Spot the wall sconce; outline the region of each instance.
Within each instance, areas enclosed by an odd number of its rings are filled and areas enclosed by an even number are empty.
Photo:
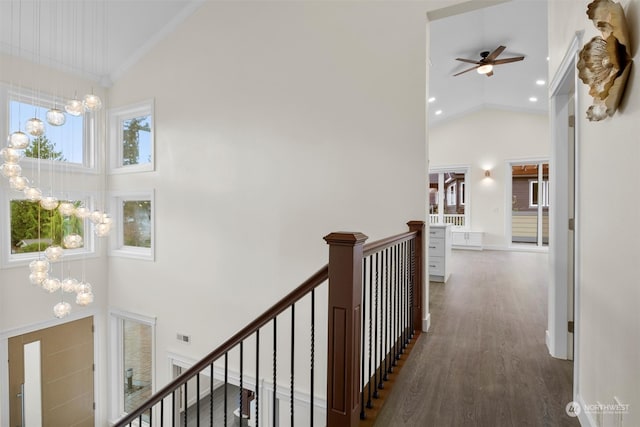
[[[488,178],[489,176],[490,178],[491,174],[490,169],[489,171],[488,169],[484,171],[484,176]]]

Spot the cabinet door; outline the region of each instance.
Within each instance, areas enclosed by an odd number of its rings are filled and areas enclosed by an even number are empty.
[[[452,245],[462,246],[467,244],[465,236],[468,233],[462,232],[452,232]]]

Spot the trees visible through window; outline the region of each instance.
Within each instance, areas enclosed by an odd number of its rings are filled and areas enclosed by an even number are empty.
[[[11,240],[11,254],[38,252],[44,251],[50,245],[56,245],[63,246],[63,238],[68,235],[75,234],[84,237],[84,221],[74,216],[63,216],[57,209],[52,211],[43,209],[38,202],[27,200],[10,200]],[[72,201],[76,207],[81,204],[77,201]],[[83,247],[82,243],[78,247]]]
[[[151,247],[151,200],[128,200],[123,202],[123,244],[126,246],[149,248]]]
[[[153,101],[146,101],[138,104],[112,110],[109,115],[111,158],[111,173],[118,173],[148,171],[154,170],[154,146],[153,123]]]
[[[135,165],[152,162],[151,153],[151,115],[141,116],[122,121],[122,148],[123,152],[122,165],[124,166]]]
[[[84,164],[84,120],[83,116],[66,115],[64,124],[60,126],[52,126],[45,119],[47,112],[51,105],[45,106],[45,100],[42,101],[42,105],[12,99],[9,103],[9,121],[10,133],[19,130],[25,132],[25,123],[30,119],[35,117],[41,120],[45,126],[45,134],[37,137],[29,136],[31,142],[24,152],[26,158],[37,158],[71,163]]]

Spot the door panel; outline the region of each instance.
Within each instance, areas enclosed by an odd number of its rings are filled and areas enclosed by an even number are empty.
[[[93,317],[83,319],[44,329],[9,339],[10,427],[21,426],[21,403],[17,395],[24,380],[24,345],[36,341],[41,341],[42,424],[45,427],[69,427],[94,426],[94,421],[93,322]]]

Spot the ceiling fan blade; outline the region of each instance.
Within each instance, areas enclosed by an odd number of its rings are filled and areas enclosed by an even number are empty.
[[[481,64],[481,62],[480,61],[472,60],[461,58],[456,58],[456,60],[469,63],[476,64]]]
[[[519,56],[521,57],[516,57],[500,59],[493,62],[493,65],[496,65],[508,63],[520,61],[524,59],[524,56]]]
[[[457,76],[468,72],[476,69],[480,67],[481,65],[481,64],[457,73],[452,76]]]
[[[485,62],[490,62],[495,60],[506,48],[505,46],[500,46],[497,48],[486,57]]]

